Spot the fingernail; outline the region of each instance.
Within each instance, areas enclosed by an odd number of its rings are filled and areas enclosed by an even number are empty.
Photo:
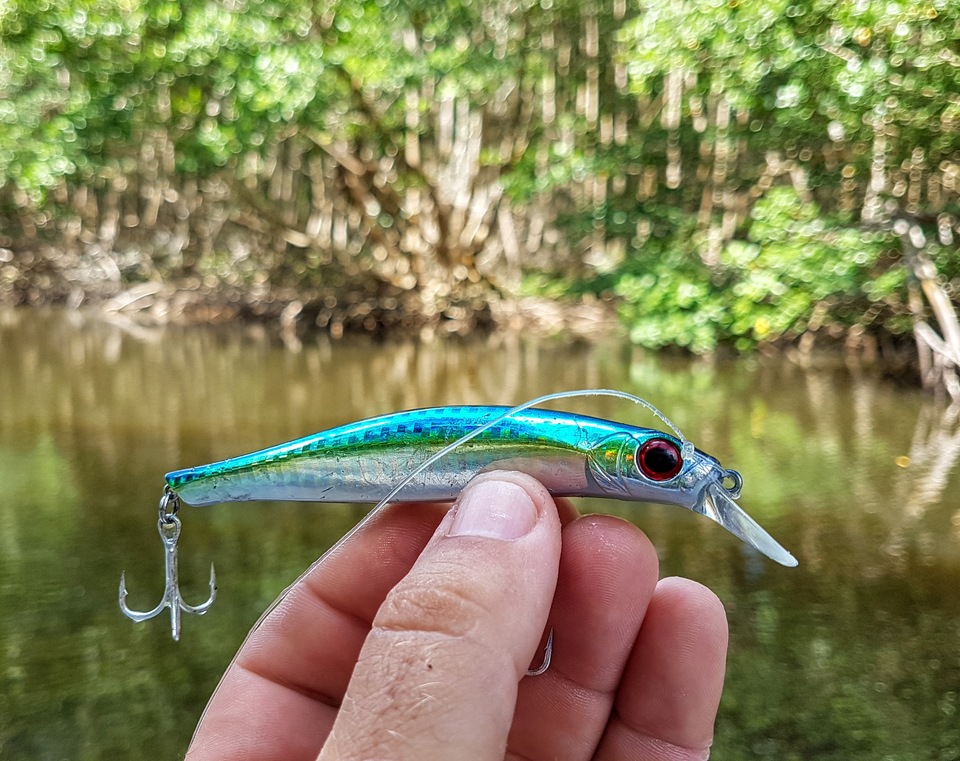
[[[509,481],[497,480],[479,480],[467,486],[457,504],[449,536],[464,536],[483,537],[509,541],[518,539],[529,533],[537,522],[537,509],[529,494],[520,486]]]

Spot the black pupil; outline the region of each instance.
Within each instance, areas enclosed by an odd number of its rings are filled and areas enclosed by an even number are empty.
[[[644,464],[651,472],[660,474],[672,472],[676,467],[678,461],[676,452],[667,445],[661,444],[650,447],[645,453],[644,460]]]

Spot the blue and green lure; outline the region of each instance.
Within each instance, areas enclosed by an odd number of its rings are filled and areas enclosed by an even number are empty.
[[[458,406],[405,411],[356,422],[245,455],[197,467],[174,471],[166,475],[167,490],[160,511],[161,539],[165,520],[170,534],[180,500],[196,507],[224,502],[264,500],[327,502],[378,502],[376,510],[390,501],[451,501],[477,473],[497,469],[522,471],[538,479],[554,496],[597,497],[675,505],[709,517],[754,548],[784,566],[797,566],[797,560],[737,505],[743,481],[737,471],[725,469],[715,458],[695,448],[663,414],[644,400],[617,390],[583,390],[547,395],[513,408],[494,406]],[[626,398],[652,411],[672,433],[575,414],[533,408],[547,401],[589,394]],[[168,556],[168,589],[176,584],[175,554],[172,575]],[[176,592],[176,605],[186,612],[206,612],[182,603]],[[156,615],[164,606],[174,608],[174,601],[168,600],[149,613]],[[121,606],[126,614],[125,589],[121,581]]]

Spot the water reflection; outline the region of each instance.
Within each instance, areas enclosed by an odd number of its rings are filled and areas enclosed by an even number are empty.
[[[356,506],[233,505],[186,512],[181,575],[188,599],[202,599],[209,561],[217,562],[222,597],[207,618],[184,621],[184,642],[174,647],[163,623],[133,626],[115,610],[119,569],[127,568],[133,607],[149,607],[161,589],[161,554],[153,523],[164,472],[257,448],[355,419],[403,408],[452,403],[512,403],[565,388],[616,387],[647,397],[666,411],[691,439],[745,475],[744,507],[799,557],[800,569],[784,570],[762,559],[710,522],[667,508],[595,502],[583,506],[626,516],[651,533],[667,573],[683,573],[713,586],[729,607],[732,631],[730,673],[718,728],[716,758],[960,758],[957,701],[960,688],[960,514],[957,501],[960,434],[956,411],[938,409],[917,394],[838,371],[809,372],[767,360],[728,364],[651,358],[622,346],[584,347],[504,340],[430,345],[308,340],[295,352],[245,331],[185,330],[144,331],[71,312],[0,312],[0,607],[0,756],[7,758],[158,758],[182,753],[202,706],[246,630],[281,589],[363,514]],[[600,397],[565,406],[593,414],[637,421],[638,409],[626,402]]]

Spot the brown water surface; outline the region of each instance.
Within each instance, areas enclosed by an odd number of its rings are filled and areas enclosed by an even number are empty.
[[[781,568],[754,553],[711,522],[677,509],[596,501],[580,507],[617,513],[646,529],[661,553],[663,574],[685,574],[715,588],[732,619],[729,670],[713,759],[960,759],[960,430],[955,419],[920,394],[842,372],[805,372],[785,362],[750,360],[730,364],[660,359],[617,344],[592,348],[505,341],[428,344],[314,340],[292,350],[244,330],[173,329],[145,330],[74,312],[2,311],[0,326],[0,759],[155,759],[181,756],[205,702],[250,625],[283,588],[364,514],[358,506],[251,504],[186,510],[180,574],[188,600],[203,600],[209,562],[217,563],[221,596],[206,618],[186,617],[182,642],[170,641],[166,617],[135,626],[117,611],[117,582],[126,568],[133,607],[153,607],[162,589],[161,551],[154,526],[165,471],[235,455],[370,415],[419,406],[470,403],[513,404],[551,391],[587,387],[615,387],[644,396],[665,410],[693,441],[745,476],[743,506],[800,559],[799,569]],[[571,402],[566,409],[648,424],[628,402],[596,399]]]

